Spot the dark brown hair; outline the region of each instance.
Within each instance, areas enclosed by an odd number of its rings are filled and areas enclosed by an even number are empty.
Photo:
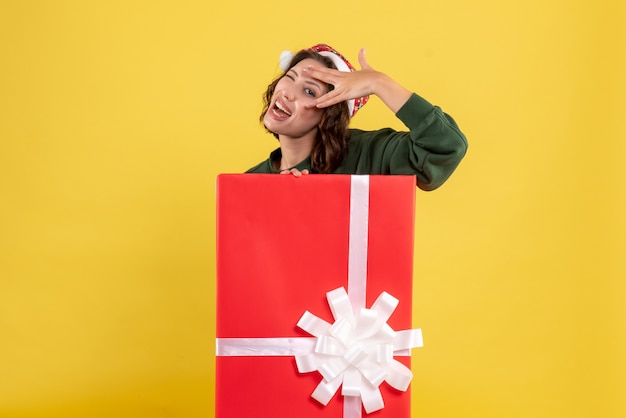
[[[311,152],[311,171],[315,173],[330,173],[340,165],[347,154],[349,134],[348,127],[350,118],[348,105],[345,101],[325,108],[319,125],[316,139]],[[336,68],[330,59],[310,50],[300,50],[292,59],[288,69],[273,81],[268,87],[263,96],[263,109],[260,118],[262,123],[268,109],[278,81],[294,66],[301,61],[308,58],[316,60],[329,68]],[[278,139],[278,135],[269,131]],[[329,85],[329,89],[333,89],[333,85]]]

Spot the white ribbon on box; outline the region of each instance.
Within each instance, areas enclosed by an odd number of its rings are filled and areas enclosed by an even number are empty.
[[[385,407],[379,388],[383,381],[400,391],[406,391],[412,378],[412,371],[392,357],[410,355],[410,349],[423,346],[421,329],[395,331],[386,323],[397,306],[398,300],[386,292],[381,293],[370,309],[366,309],[368,226],[369,202],[369,176],[352,175],[351,180],[348,292],[342,287],[328,292],[327,297],[335,322],[331,324],[306,311],[296,325],[316,338],[297,337],[287,338],[217,338],[216,356],[295,356],[298,371],[302,373],[319,371],[323,378],[311,396],[319,402],[326,406],[341,386],[344,399],[344,418],[361,418],[361,402],[367,414]]]

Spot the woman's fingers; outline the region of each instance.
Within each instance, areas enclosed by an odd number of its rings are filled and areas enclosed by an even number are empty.
[[[291,168],[293,169],[287,169],[280,171],[280,174],[287,175],[291,174],[295,177],[299,177],[303,175],[308,175],[310,170],[306,169],[305,169],[301,171],[295,168]]]
[[[349,99],[344,97],[346,96],[342,92],[336,89],[325,94],[312,103],[311,107],[320,107],[318,108],[328,107],[341,102]]]
[[[365,48],[361,48],[359,52],[358,58],[360,66],[361,66],[361,70],[373,70],[372,68],[367,61],[366,56],[366,52]]]
[[[307,76],[333,86],[333,90],[319,97],[319,98],[306,107],[311,107],[325,108],[344,101],[372,94],[372,85],[378,73],[371,67],[366,58],[366,52],[364,47],[359,52],[358,58],[361,70],[349,72],[344,72],[329,68],[318,66],[306,66],[303,71]]]
[[[320,66],[316,68],[315,66],[309,65],[302,70],[305,75],[309,77],[313,78],[327,84],[335,85],[337,81],[337,77],[339,77],[343,74],[341,72],[335,69]]]

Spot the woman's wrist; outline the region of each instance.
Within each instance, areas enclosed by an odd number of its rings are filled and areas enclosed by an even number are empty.
[[[401,85],[384,73],[378,71],[373,83],[372,94],[378,96],[393,113],[396,113],[408,100],[411,96],[412,92]]]

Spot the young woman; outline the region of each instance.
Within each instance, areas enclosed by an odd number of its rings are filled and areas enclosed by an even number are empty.
[[[264,97],[264,107],[260,118],[266,129],[278,139],[280,147],[271,153],[268,159],[247,171],[249,173],[278,173],[299,175],[312,173],[357,174],[403,174],[416,175],[418,187],[424,190],[434,190],[448,179],[466,153],[467,140],[452,118],[416,94],[408,90],[383,73],[375,70],[368,64],[363,49],[359,54],[360,71],[356,71],[344,57],[328,45],[320,44],[296,53],[283,68],[285,72],[269,85]],[[396,131],[390,128],[368,131],[348,128],[350,118],[368,99],[370,95],[376,95],[407,126],[408,131]]]

